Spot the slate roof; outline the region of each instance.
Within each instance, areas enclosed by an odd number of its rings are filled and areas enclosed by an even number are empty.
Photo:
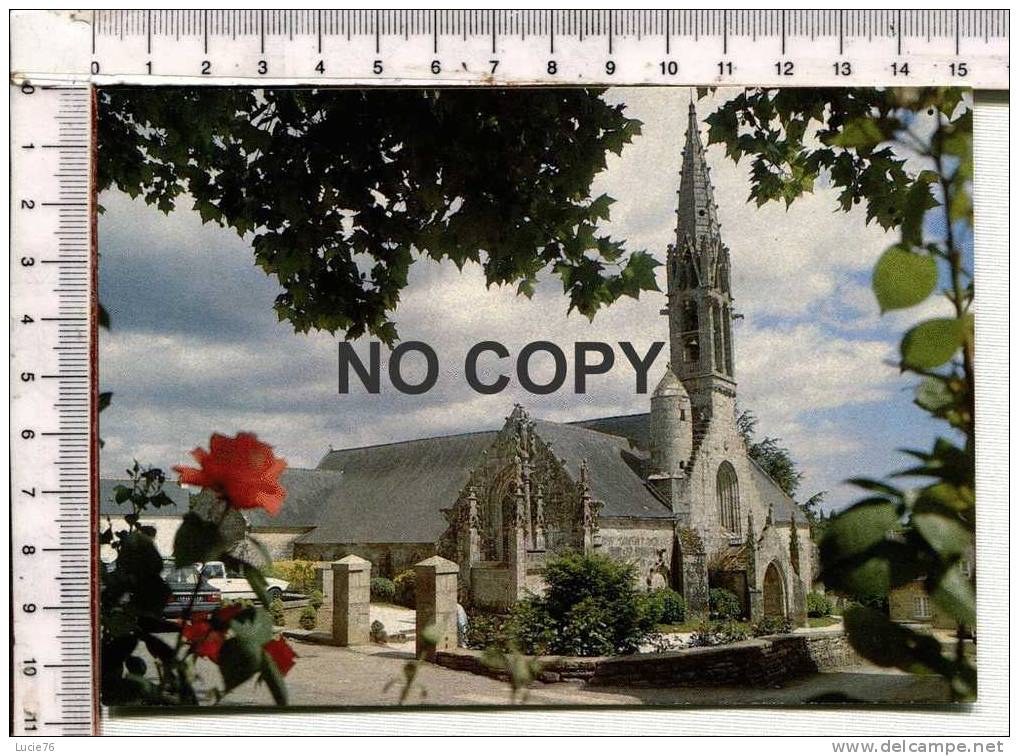
[[[284,505],[276,517],[271,517],[263,510],[245,510],[244,515],[253,527],[308,529],[315,527],[321,518],[322,506],[331,491],[339,484],[341,477],[338,473],[313,469],[289,468],[281,475],[281,482],[288,492]],[[167,481],[162,489],[174,501],[174,505],[146,511],[145,518],[181,517],[189,510],[190,496],[197,493],[198,489],[185,489],[175,482]],[[131,485],[128,479],[101,478],[99,483],[100,491],[100,516],[121,517],[133,511],[130,503],[115,504],[114,489],[117,485]]]
[[[279,481],[287,491],[287,496],[282,507],[276,516],[272,517],[262,509],[246,510],[244,514],[252,528],[297,529],[309,529],[318,525],[322,518],[326,504],[333,492],[342,483],[342,475],[337,472],[318,469],[286,468]]]
[[[571,424],[627,438],[636,449],[643,451],[649,448],[649,413],[636,414],[578,421]],[[807,521],[806,514],[798,504],[782,490],[774,480],[755,462],[751,458],[752,484],[757,490],[758,498],[766,504],[774,504],[773,520],[778,523],[790,523],[792,516],[792,511],[796,511],[797,521],[803,523]]]
[[[604,503],[599,515],[606,517],[672,518],[672,510],[645,485],[640,469],[646,456],[634,453],[627,438],[600,432],[576,425],[555,423],[536,420],[535,431],[545,442],[551,444],[555,455],[566,460],[567,471],[574,480],[579,480],[582,460],[587,460],[592,495]]]
[[[603,433],[622,437],[628,439],[632,446],[642,451],[648,451],[650,447],[650,416],[647,412],[637,414],[596,418],[571,422],[570,425],[583,427]]]
[[[342,475],[341,483],[331,492],[318,527],[297,539],[301,544],[381,542],[435,543],[449,525],[441,511],[453,505],[483,453],[495,442],[498,431],[479,432],[430,438],[329,452],[318,467]],[[537,435],[552,446],[556,456],[565,459],[569,475],[579,481],[581,461],[587,459],[593,497],[603,501],[602,517],[672,518],[671,510],[645,486],[639,468],[643,457],[633,452],[628,439],[594,431],[582,427],[538,420],[534,422]]]
[[[364,447],[331,451],[321,461],[318,469],[341,475],[341,484],[331,491],[317,528],[297,539],[301,543],[435,543],[448,526],[442,510],[453,505],[483,451],[491,446],[497,435],[496,430],[429,438]]]
[[[764,503],[773,505],[773,519],[774,523],[788,524],[792,519],[792,514],[795,510],[797,522],[802,525],[807,524],[807,518],[805,513],[795,501],[785,493],[771,477],[752,459],[750,460],[753,479],[753,485],[757,488],[759,500]]]

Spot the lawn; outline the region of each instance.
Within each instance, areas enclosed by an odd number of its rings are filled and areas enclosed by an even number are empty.
[[[808,617],[807,622],[807,626],[811,628],[818,628],[831,626],[841,622],[841,617],[826,616],[824,617]]]
[[[686,633],[695,631],[700,623],[700,620],[688,620],[682,623],[664,623],[656,625],[656,631],[664,634],[677,633]]]

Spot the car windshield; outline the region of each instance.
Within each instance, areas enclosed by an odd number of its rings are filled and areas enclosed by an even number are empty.
[[[161,574],[163,579],[169,583],[195,584],[198,580],[198,574],[195,566],[176,567],[172,564],[165,565]]]

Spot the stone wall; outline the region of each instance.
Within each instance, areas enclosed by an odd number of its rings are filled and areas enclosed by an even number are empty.
[[[658,585],[661,565],[667,571],[671,571],[675,538],[673,523],[667,520],[641,520],[617,518],[601,518],[599,525],[601,544],[599,551],[617,560],[636,565],[639,588],[647,588],[649,578],[654,586]],[[676,581],[670,577],[668,583],[675,585]]]
[[[250,534],[265,546],[273,560],[291,560],[295,558],[295,541],[302,535],[307,532],[307,529],[293,529],[288,531],[272,529],[252,528]]]
[[[315,561],[329,562],[344,558],[349,555],[355,555],[372,562],[372,576],[392,577],[401,572],[413,568],[416,563],[437,554],[436,544],[426,543],[361,543],[359,544],[295,544],[295,553],[293,558]]]
[[[769,636],[723,646],[684,649],[671,652],[638,654],[614,657],[539,657],[542,664],[541,681],[584,680],[593,685],[638,687],[676,687],[698,685],[743,685],[755,687],[770,687],[797,676],[854,665],[861,662],[842,633],[816,632]],[[482,660],[482,652],[458,649],[438,654],[435,660],[439,665],[494,677],[503,677],[504,673],[487,667]]]
[[[957,621],[949,614],[943,611],[927,594],[923,586],[923,580],[915,580],[891,591],[889,595],[889,616],[893,621],[908,624],[924,624],[943,629],[956,629]],[[920,616],[918,610],[919,599],[926,598],[927,616]]]
[[[471,596],[471,602],[476,606],[488,609],[500,609],[505,608],[511,604],[514,593],[512,586],[513,573],[503,563],[472,565],[470,574]]]

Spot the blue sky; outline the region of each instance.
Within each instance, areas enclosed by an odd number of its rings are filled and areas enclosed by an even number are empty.
[[[593,319],[566,314],[567,302],[556,279],[546,277],[531,300],[516,297],[511,287],[486,290],[479,269],[417,261],[396,316],[402,339],[424,339],[437,349],[441,377],[434,390],[418,398],[399,395],[384,383],[381,395],[337,394],[337,339],[327,334],[295,335],[271,310],[279,285],[254,265],[249,242],[226,230],[203,223],[186,207],[168,215],[112,191],[100,198],[107,211],[99,218],[101,299],[111,314],[113,329],[100,335],[100,387],[115,393],[112,406],[101,415],[102,473],[118,474],[134,460],[164,467],[184,461],[189,448],[206,444],[211,431],[254,430],[294,466],[313,467],[330,448],[498,427],[517,401],[539,418],[566,420],[647,411],[647,396],[635,394],[633,376],[620,352],[613,372],[589,379],[589,394],[574,396],[571,381],[558,393],[542,397],[527,394],[514,381],[504,393],[482,397],[467,389],[462,360],[470,345],[487,338],[505,342],[514,354],[525,342],[541,339],[555,341],[571,352],[575,340],[631,341],[640,349],[667,337],[663,293],[622,301]],[[872,265],[896,236],[864,223],[863,211],[835,212],[834,193],[822,187],[789,208],[747,204],[749,164],[733,165],[716,146],[708,151],[725,242],[731,249],[736,310],[745,316],[734,329],[739,402],[760,417],[759,433],[781,438],[806,472],[800,498],[827,489],[829,505],[840,509],[858,496],[843,480],[857,476],[880,477],[905,465],[898,447],[927,447],[941,428],[911,404],[913,379],[899,374],[893,363],[902,331],[916,320],[945,310],[937,299],[909,311],[880,316],[869,287]],[[607,230],[662,258],[674,232],[674,204],[689,94],[683,89],[612,90],[607,97],[627,104],[629,114],[644,121],[643,135],[610,162],[594,187],[617,198]],[[652,386],[665,367],[666,350],[652,368]],[[699,111],[706,116],[714,103],[701,100]],[[366,339],[356,345],[366,355]]]

